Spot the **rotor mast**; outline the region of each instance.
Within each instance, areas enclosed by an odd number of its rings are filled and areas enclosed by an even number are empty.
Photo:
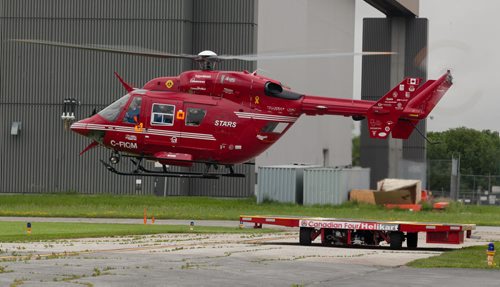
[[[194,59],[195,61],[199,63],[200,69],[206,71],[210,71],[214,70],[216,65],[220,60],[215,52],[208,50],[204,50],[198,54],[198,57]]]

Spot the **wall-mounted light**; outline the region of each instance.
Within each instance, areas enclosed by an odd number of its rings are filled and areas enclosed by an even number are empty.
[[[75,115],[76,106],[80,105],[79,101],[73,98],[65,98],[63,102],[63,112],[61,116],[61,118],[64,122],[65,129],[68,130],[71,123],[75,121],[76,118]]]
[[[74,121],[75,119],[75,110],[77,105],[80,105],[80,102],[73,98],[66,98],[68,99],[64,99],[63,112],[61,119],[64,120]]]
[[[16,136],[19,135],[19,134],[21,130],[21,122],[14,121],[13,123],[12,121],[11,130],[11,134],[12,136]]]

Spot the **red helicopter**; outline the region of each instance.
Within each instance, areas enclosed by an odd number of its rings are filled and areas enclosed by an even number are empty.
[[[128,93],[96,114],[72,124],[70,130],[94,140],[81,154],[100,144],[112,151],[109,162],[101,161],[109,171],[123,175],[210,178],[225,176],[241,177],[245,175],[234,173],[233,165],[247,162],[260,154],[281,138],[302,115],[338,115],[352,118],[357,121],[366,119],[371,138],[385,139],[391,134],[393,138],[408,139],[419,120],[425,119],[452,84],[452,77],[449,71],[436,80],[429,80],[422,84],[420,78],[406,78],[378,101],[357,100],[314,96],[295,92],[278,81],[253,72],[216,71],[214,65],[223,60],[257,60],[252,55],[242,56],[217,56],[214,52],[204,51],[197,55],[180,55],[156,52],[131,51],[101,46],[90,46],[34,40],[13,40],[18,42],[164,58],[175,58],[190,59],[200,63],[200,70],[186,71],[175,77],[161,77],[150,80],[141,88],[134,88],[116,74],[119,80]],[[135,169],[129,172],[118,171],[111,165],[119,163],[121,155],[136,158]],[[203,163],[207,165],[204,172],[174,172],[168,170],[167,165],[190,166],[194,163]],[[159,162],[164,167],[162,172],[148,170],[141,163],[144,159]],[[226,166],[230,171],[224,173],[210,172],[210,167]],[[381,52],[366,52],[362,55],[392,54]]]

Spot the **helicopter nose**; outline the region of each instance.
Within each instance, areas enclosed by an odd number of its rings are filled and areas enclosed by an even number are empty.
[[[81,122],[83,121],[79,121],[74,123],[70,126],[70,129],[74,132],[75,132],[84,136],[88,136],[89,132],[89,129],[87,129],[87,123]]]

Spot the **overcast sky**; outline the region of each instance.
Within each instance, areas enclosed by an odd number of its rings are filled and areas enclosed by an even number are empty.
[[[497,19],[500,8],[500,0],[477,0],[473,1],[457,0],[420,0],[420,17],[429,18],[429,38],[428,73],[429,79],[435,79],[451,68],[455,83],[431,113],[432,119],[428,121],[428,131],[442,131],[451,128],[463,126],[476,129],[487,129],[500,131],[500,94],[498,87],[500,83],[500,24]],[[362,28],[362,17],[377,17],[381,14],[363,1],[357,0],[356,13],[356,29]],[[355,97],[360,95],[359,71],[355,76],[354,91]],[[361,51],[361,30],[356,30],[356,49]],[[360,60],[356,59],[356,65],[360,68]]]

